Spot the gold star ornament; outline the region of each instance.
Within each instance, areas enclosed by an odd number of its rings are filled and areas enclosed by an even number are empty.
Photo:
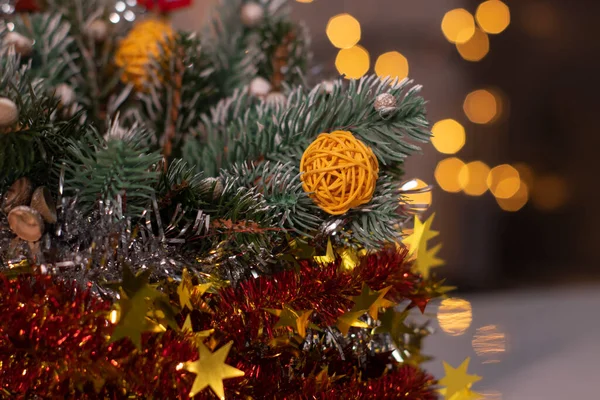
[[[424,222],[421,222],[419,218],[415,215],[414,222],[414,226],[413,233],[406,237],[402,242],[409,248],[409,256],[412,255],[425,245],[427,241],[434,238],[438,236],[439,232],[431,230],[431,226],[435,217],[435,212],[431,217]]]
[[[454,368],[446,362],[443,362],[445,372],[445,376],[439,382],[440,385],[445,387],[445,398],[448,400],[454,400],[455,395],[466,390],[469,392],[462,393],[466,396],[472,393],[476,395],[476,393],[469,391],[472,384],[481,380],[482,378],[476,375],[468,375],[467,370],[470,362],[470,358],[466,358],[460,366],[456,368]],[[470,398],[462,396],[457,399],[462,400]]]
[[[380,308],[387,308],[393,306],[394,304],[384,298],[391,287],[387,287],[375,292],[374,292],[365,284],[363,284],[361,295],[353,297],[354,305],[351,310],[352,312],[359,311],[368,312],[373,319],[378,319],[378,313]]]
[[[484,399],[484,397],[481,393],[474,392],[469,389],[464,389],[456,393],[450,398],[449,399],[446,395],[446,389],[440,389],[439,392],[446,400],[479,400]]]
[[[290,327],[296,331],[302,338],[306,338],[306,331],[309,324],[309,319],[313,311],[312,310],[296,311],[288,306],[284,305],[283,310],[271,309],[265,309],[270,313],[279,317],[279,321],[275,324],[274,328],[285,327]]]
[[[202,343],[199,344],[199,360],[185,363],[184,369],[197,375],[188,397],[193,397],[208,387],[221,399],[225,399],[223,380],[238,377],[244,376],[245,372],[224,363],[233,343],[232,341],[217,350],[213,353]]]

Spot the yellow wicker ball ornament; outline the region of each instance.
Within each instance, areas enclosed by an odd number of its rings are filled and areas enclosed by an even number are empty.
[[[120,43],[115,56],[115,61],[117,66],[123,69],[123,73],[121,78],[124,83],[133,83],[139,91],[141,90],[149,75],[149,65],[151,60],[158,57],[161,53],[161,49],[168,51],[168,42],[174,38],[174,31],[168,23],[158,19],[149,19],[137,23]],[[170,57],[169,52],[165,56]]]
[[[316,140],[307,148],[302,157],[300,166],[301,176],[304,191],[308,193],[319,207],[328,213],[334,215],[341,215],[353,208],[369,202],[373,196],[379,171],[378,161],[370,148],[347,131],[336,131],[320,134]]]

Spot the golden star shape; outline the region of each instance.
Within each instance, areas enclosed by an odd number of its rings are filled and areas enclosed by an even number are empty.
[[[231,341],[220,348],[213,353],[201,342],[198,347],[199,355],[199,360],[185,363],[184,370],[197,374],[188,397],[193,397],[208,386],[220,399],[225,399],[223,380],[226,379],[244,376],[245,372],[224,363],[233,343],[233,341]]]
[[[326,253],[324,256],[314,256],[314,260],[318,263],[322,264],[326,264],[333,263],[335,260],[335,255],[332,244],[330,239],[328,239],[328,241]]]
[[[366,323],[358,319],[365,314],[365,310],[361,310],[359,311],[351,311],[347,312],[338,318],[337,325],[338,328],[343,335],[346,335],[348,332],[350,327],[355,327],[366,328],[370,326]]]
[[[279,321],[275,324],[274,328],[283,327],[290,327],[294,329],[302,338],[306,338],[306,331],[309,324],[309,320],[311,313],[312,315],[313,310],[296,311],[290,307],[285,305],[282,310],[272,309],[265,309],[270,313],[279,317]]]
[[[151,309],[149,304],[152,304],[164,295],[147,282],[150,273],[147,269],[135,275],[127,265],[124,264],[122,281],[120,285],[121,295],[118,304],[120,311],[120,317],[110,339],[111,343],[124,338],[129,338],[137,349],[141,349],[141,337],[142,333],[153,329],[157,326],[146,316]]]
[[[414,222],[414,226],[413,233],[404,239],[403,242],[409,249],[409,256],[413,255],[419,248],[426,244],[427,241],[436,237],[440,232],[431,230],[431,226],[435,217],[435,212],[424,222],[420,222],[422,221],[415,215]]]
[[[361,295],[353,297],[354,305],[351,311],[359,311],[368,312],[373,319],[378,319],[378,312],[380,308],[385,308],[393,306],[395,304],[383,298],[392,287],[387,287],[378,291],[374,292],[365,284],[363,284]]]
[[[446,389],[440,389],[438,392],[442,395],[443,395],[446,400],[480,400],[484,398],[482,394],[472,391],[469,389],[464,389],[454,394],[451,398],[447,398],[445,392],[446,394]]]
[[[373,332],[377,334],[384,333],[388,333],[398,348],[400,348],[402,340],[404,334],[413,333],[413,331],[410,327],[406,326],[404,322],[408,316],[409,311],[397,312],[392,308],[388,308],[380,317],[381,324]]]
[[[443,364],[445,372],[445,376],[439,382],[440,386],[445,386],[445,395],[448,400],[452,399],[455,394],[470,388],[472,384],[482,379],[480,376],[474,375],[468,375],[467,371],[470,360],[468,356],[459,367],[455,368],[443,361]]]
[[[423,244],[417,251],[415,266],[415,271],[421,274],[426,279],[429,277],[431,269],[445,264],[443,259],[437,257],[438,253],[442,247],[441,243],[428,250],[426,244]]]

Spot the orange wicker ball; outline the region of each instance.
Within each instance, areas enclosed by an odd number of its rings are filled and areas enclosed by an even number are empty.
[[[308,193],[318,206],[329,214],[340,215],[353,208],[369,202],[373,196],[379,171],[378,161],[370,148],[347,131],[335,131],[329,134],[325,133],[320,134],[314,142],[309,145],[302,157],[300,165],[301,177],[304,191]]]

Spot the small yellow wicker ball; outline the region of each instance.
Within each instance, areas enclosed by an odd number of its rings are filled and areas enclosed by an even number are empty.
[[[141,90],[149,75],[149,64],[152,59],[158,57],[161,53],[161,48],[168,52],[169,48],[167,43],[172,40],[175,34],[172,28],[168,23],[158,19],[149,19],[137,23],[120,43],[115,56],[115,62],[117,66],[123,69],[121,78],[124,83],[133,83],[136,87],[136,89]],[[164,56],[171,56],[168,53]]]
[[[341,215],[353,208],[369,202],[373,196],[379,171],[378,160],[370,148],[347,131],[335,131],[329,134],[325,133],[320,134],[314,142],[309,145],[302,157],[300,165],[301,177],[304,191],[308,193],[319,207],[328,213],[334,215]]]

